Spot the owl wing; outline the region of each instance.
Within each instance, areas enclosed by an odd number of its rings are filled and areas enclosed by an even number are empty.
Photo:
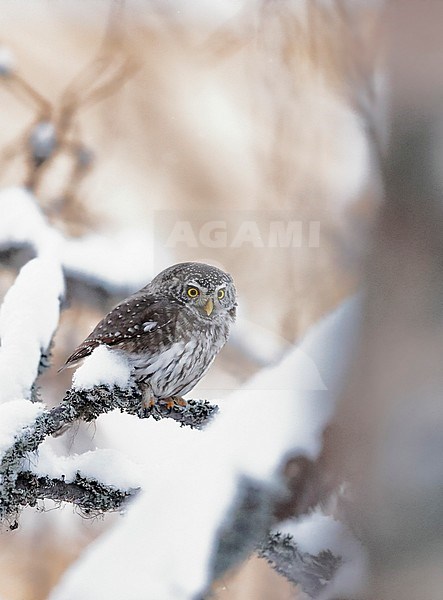
[[[174,330],[177,313],[177,304],[167,298],[144,294],[135,295],[122,302],[113,309],[101,320],[90,334],[76,349],[68,358],[61,370],[67,367],[74,367],[84,358],[90,355],[96,347],[102,344],[109,346],[131,346],[133,342],[139,341],[143,338],[144,345],[150,346],[150,342],[155,343],[158,330],[166,328]]]

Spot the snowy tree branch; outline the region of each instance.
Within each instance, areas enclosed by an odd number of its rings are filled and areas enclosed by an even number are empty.
[[[48,478],[37,478],[25,475],[22,469],[23,458],[28,454],[36,451],[45,438],[60,431],[63,427],[79,419],[89,422],[101,415],[115,409],[144,418],[152,417],[156,420],[164,418],[172,418],[184,426],[200,428],[214,416],[218,409],[216,405],[211,405],[206,401],[189,400],[185,406],[174,405],[171,409],[166,404],[158,403],[149,408],[141,408],[142,393],[136,386],[126,389],[98,386],[90,390],[69,390],[60,405],[43,412],[15,438],[14,442],[3,454],[0,464],[0,518],[25,504],[34,505],[36,500],[44,497],[76,503],[84,509],[94,507],[99,512],[120,506],[112,501],[107,509],[103,507],[104,498],[106,507],[109,498],[122,493],[117,491],[104,493],[104,488],[94,496],[98,501],[95,505],[89,494],[78,502],[78,495],[74,494],[72,486],[61,480],[57,482]],[[85,478],[75,482],[85,492]],[[93,491],[103,484],[96,482],[88,491]],[[45,497],[45,490],[49,495]]]
[[[0,469],[14,457],[20,460],[27,452],[34,452],[47,436],[57,433],[62,427],[80,419],[89,422],[101,415],[116,409],[129,414],[137,415],[141,418],[153,417],[156,421],[165,418],[172,418],[184,426],[188,426],[192,428],[200,428],[216,414],[218,407],[206,401],[188,400],[185,406],[174,405],[171,409],[166,404],[158,403],[149,408],[141,408],[142,392],[135,386],[127,389],[111,388],[104,386],[97,386],[90,390],[69,390],[60,404],[38,416],[33,424],[26,428],[11,447],[4,453]]]
[[[258,548],[258,555],[263,558],[279,573],[296,585],[300,586],[310,597],[316,598],[331,580],[342,563],[341,557],[335,555],[329,550],[322,551],[317,556],[299,550],[293,536],[276,532],[269,535]]]
[[[321,591],[329,585],[344,562],[343,558],[338,554],[336,548],[323,550],[315,554],[299,549],[292,535],[269,531],[276,523],[281,507],[281,495],[275,489],[245,478],[241,483],[235,504],[219,532],[212,572],[212,579],[216,580],[254,552],[264,559],[280,574],[293,584],[298,585],[312,598],[317,598]],[[297,506],[297,498],[293,497],[294,506]],[[300,489],[303,497],[303,484]],[[285,476],[285,482],[291,483]],[[290,459],[287,464],[292,464]]]
[[[127,294],[143,284],[142,278],[137,282],[127,281],[123,280],[120,284],[113,280],[108,279],[105,274],[98,275],[98,273],[94,276],[82,270],[80,265],[77,269],[69,267],[64,267],[66,286],[72,296],[77,298],[81,298],[83,302],[98,303],[104,306],[111,302],[120,300],[122,294]],[[5,266],[12,269],[18,269],[37,255],[31,243],[26,241],[18,243],[13,241],[10,242],[0,241],[0,263]],[[85,288],[89,293],[84,293]],[[66,244],[69,245],[69,239]],[[149,278],[148,274],[145,278]]]
[[[139,489],[120,490],[77,473],[74,480],[69,482],[61,478],[52,478],[45,476],[39,476],[29,471],[23,471],[17,476],[9,510],[2,509],[7,517],[14,514],[20,506],[35,506],[38,500],[52,500],[58,502],[70,502],[78,508],[84,516],[96,516],[102,513],[121,510],[127,501],[138,493]],[[316,598],[332,579],[343,562],[341,556],[336,556],[328,549],[315,555],[299,550],[293,536],[272,532],[264,537],[262,541],[253,545],[259,557],[263,558],[279,573],[285,577],[292,583],[299,586],[312,598]],[[264,495],[258,495],[253,501],[254,491],[251,487],[233,521],[231,526],[222,535],[224,542],[219,545],[216,561],[218,565],[219,575],[223,574],[228,567],[226,559],[231,562],[236,548],[242,546],[235,543],[236,536],[245,534],[245,527],[236,528],[240,522],[246,523],[247,518],[245,510],[251,508],[256,513],[257,507],[267,505],[263,501]],[[255,539],[262,528],[254,528],[255,519],[250,519],[251,525],[248,529],[250,534],[253,530]],[[12,530],[18,527],[17,522],[14,518],[9,525]]]
[[[171,409],[164,403],[158,402],[149,408],[141,408],[142,400],[142,392],[136,385],[126,389],[116,387],[110,388],[102,385],[89,390],[76,390],[72,389],[67,392],[61,404],[50,411],[48,425],[50,429],[57,424],[59,424],[54,431],[50,430],[50,434],[54,433],[62,426],[78,419],[88,422],[96,419],[99,415],[118,409],[123,412],[145,418],[153,417],[156,421],[165,418],[170,418],[177,421],[183,426],[188,426],[192,428],[201,428],[216,414],[218,407],[206,401],[188,400],[185,406],[175,404]]]

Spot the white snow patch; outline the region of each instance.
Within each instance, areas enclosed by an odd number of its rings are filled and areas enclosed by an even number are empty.
[[[105,596],[109,600],[139,600],[143,598],[167,600],[193,598],[195,592],[205,584],[210,558],[208,552],[212,547],[214,532],[204,524],[219,522],[220,516],[229,508],[229,499],[235,491],[228,486],[219,497],[220,489],[210,481],[201,499],[200,492],[202,485],[200,472],[188,469],[187,485],[179,493],[176,479],[183,467],[177,465],[160,482],[134,500],[124,520],[89,547],[87,552],[82,555],[75,568],[70,570],[51,596],[51,600],[73,600],[79,598],[90,600]],[[158,552],[170,535],[173,558],[165,561],[163,552]],[[212,466],[223,481],[229,481],[220,461]],[[191,508],[191,519],[194,524],[189,538],[190,528],[186,521],[184,507]],[[159,508],[166,499],[167,513],[163,508],[159,514],[146,512],[154,507]],[[194,520],[197,508],[203,523],[201,530]],[[149,565],[152,558],[156,565]]]
[[[151,231],[128,229],[104,235],[89,235],[82,238],[67,238],[52,228],[47,222],[39,207],[37,199],[26,188],[16,187],[9,187],[0,190],[0,204],[2,212],[0,223],[0,247],[30,244],[39,256],[48,253],[54,258],[58,257],[67,273],[95,282],[99,282],[117,290],[124,288],[132,290],[140,288],[153,278],[157,262],[169,264],[169,257],[156,246],[155,239]]]
[[[154,276],[154,256],[158,256],[158,250],[155,246],[155,239],[145,231],[133,230],[114,231],[110,236],[102,235],[90,235],[76,239],[65,239],[62,248],[62,261],[68,274],[80,274],[84,278],[94,281],[101,281],[116,289],[124,287],[135,290],[147,284]]]
[[[0,405],[0,457],[13,444],[16,437],[21,433],[23,429],[32,424],[35,420],[45,409],[43,403],[35,403],[25,400],[14,400]]]
[[[346,551],[346,538],[351,535],[345,526],[331,516],[325,515],[317,510],[308,516],[303,517],[297,520],[293,519],[281,522],[275,529],[275,531],[292,535],[300,551],[309,554],[316,555],[323,551],[329,550],[337,556],[342,556]],[[355,543],[356,538],[352,538]]]
[[[90,389],[98,385],[117,386],[121,388],[126,388],[130,386],[131,380],[131,367],[128,361],[123,354],[111,349],[104,345],[99,345],[84,361],[83,365],[78,368],[73,377],[73,388],[78,390],[85,389]]]
[[[56,329],[59,320],[60,298],[64,292],[64,281],[60,263],[46,255],[30,261],[22,268],[14,283],[8,291],[0,309],[0,402],[22,398],[29,399],[32,385],[36,378],[42,350],[46,350]]]
[[[0,190],[0,202],[2,213],[0,224],[0,246],[11,245],[32,244],[38,256],[24,266],[6,295],[0,310],[0,402],[22,398],[29,399],[32,385],[37,375],[41,352],[47,349],[58,323],[60,304],[60,298],[64,293],[64,280],[61,266],[58,259],[62,237],[49,226],[43,216],[33,195],[23,188],[15,187]]]
[[[206,587],[210,574],[212,554],[218,530],[231,506],[242,477],[251,477],[268,485],[279,482],[278,471],[288,455],[300,454],[315,458],[321,449],[321,434],[334,409],[334,400],[350,353],[358,315],[358,302],[354,298],[313,328],[298,348],[294,349],[280,364],[264,370],[222,404],[220,413],[213,423],[202,431],[188,430],[166,420],[159,422],[142,421],[127,415],[110,414],[100,417],[99,421],[115,444],[135,461],[143,461],[143,492],[131,505],[126,517],[89,547],[88,551],[67,573],[51,596],[51,600],[93,600],[101,596],[111,600],[138,600],[143,597],[166,600],[183,600],[192,598]],[[318,386],[318,379],[308,378],[299,383],[307,356],[314,365],[323,385]],[[165,539],[169,540],[167,562],[159,548],[164,547]]]
[[[37,475],[55,478],[63,477],[66,482],[73,482],[78,472],[84,477],[95,479],[104,484],[123,490],[140,487],[142,477],[140,467],[119,451],[111,449],[98,449],[78,455],[64,456],[57,456],[52,449],[52,440],[45,440],[39,448],[37,462],[31,465],[31,471]]]
[[[319,600],[332,600],[338,597],[349,597],[356,598],[364,591],[368,570],[367,557],[365,549],[359,541],[346,526],[333,518],[319,512],[315,512],[310,515],[297,520],[284,521],[275,529],[281,532],[291,534],[299,549],[303,552],[316,555],[325,550],[329,550],[336,556],[342,557],[343,561],[332,580],[319,596]]]
[[[55,261],[55,257],[60,256],[60,247],[63,237],[49,226],[39,208],[37,201],[31,193],[22,187],[11,187],[0,190],[0,203],[2,214],[0,221],[0,246],[25,244],[29,242],[35,249],[36,253],[40,256],[47,252]]]

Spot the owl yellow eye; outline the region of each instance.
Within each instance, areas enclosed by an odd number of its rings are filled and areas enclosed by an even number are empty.
[[[198,297],[200,292],[199,291],[196,287],[189,287],[187,291],[187,295],[191,298],[195,298]]]
[[[217,295],[218,299],[220,300],[224,298],[225,294],[225,290],[223,289],[219,289]]]

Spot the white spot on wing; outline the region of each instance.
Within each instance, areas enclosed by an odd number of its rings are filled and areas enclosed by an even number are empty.
[[[143,330],[144,332],[148,332],[155,328],[157,326],[157,322],[144,322],[143,325]]]

